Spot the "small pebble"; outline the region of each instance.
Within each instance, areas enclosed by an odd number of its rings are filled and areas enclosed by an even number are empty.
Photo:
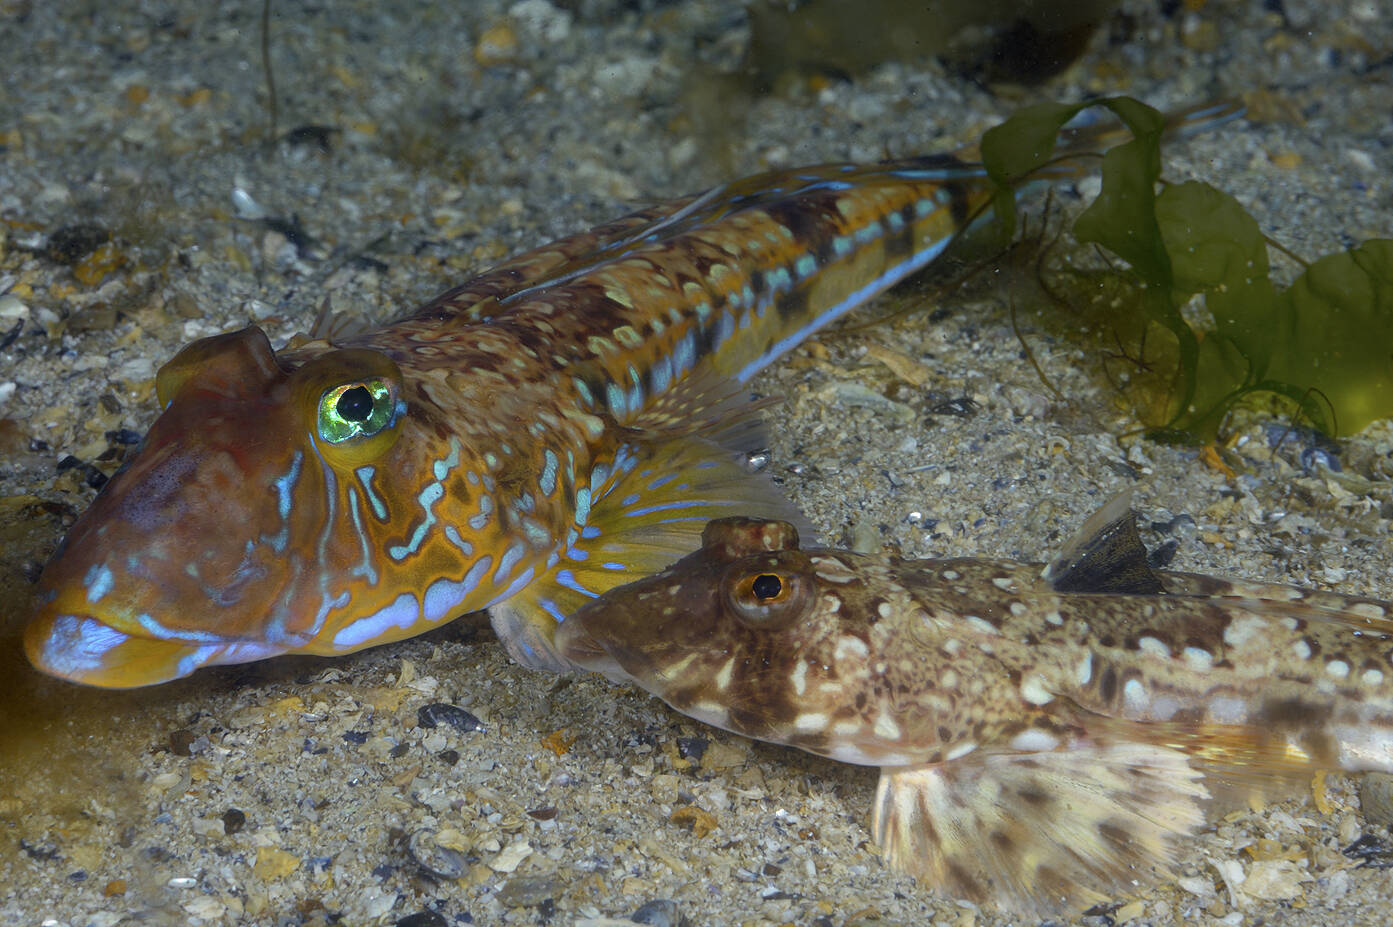
[[[458,850],[437,844],[435,832],[423,829],[415,832],[408,838],[407,847],[408,854],[423,871],[442,879],[458,879],[467,871],[468,865],[465,855]]]
[[[460,707],[444,703],[432,703],[418,709],[418,722],[421,727],[431,729],[440,724],[445,724],[464,732],[486,732],[486,727],[475,715]]]
[[[404,917],[395,922],[395,927],[448,927],[448,922],[439,912],[425,910]]]
[[[687,920],[680,915],[680,910],[676,902],[668,899],[656,899],[646,903],[634,911],[629,919],[637,924],[649,925],[649,927],[678,927]]]
[[[535,907],[556,896],[563,888],[561,881],[553,874],[537,876],[523,876],[511,879],[500,888],[497,894],[499,902],[510,907]]]

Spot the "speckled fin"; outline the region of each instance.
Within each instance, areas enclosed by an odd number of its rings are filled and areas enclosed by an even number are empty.
[[[712,519],[738,515],[787,521],[812,535],[811,527],[766,475],[752,472],[741,456],[702,436],[663,440],[639,440],[620,449],[605,479],[593,491],[591,505],[577,538],[562,553],[556,565],[516,595],[489,610],[494,627],[512,657],[525,666],[554,671],[574,669],[552,645],[555,627],[564,617],[610,589],[653,574],[700,547],[703,528]]]
[[[1074,744],[1051,752],[1015,754],[976,753],[945,764],[883,769],[875,803],[873,832],[890,864],[953,896],[1002,905],[1020,913],[1040,916],[1077,911],[1133,886],[1164,876],[1172,859],[1172,839],[1190,833],[1202,823],[1202,803],[1209,797],[1200,772],[1192,767],[1185,752],[1162,744],[1121,741]]]
[[[1160,578],[1147,563],[1147,552],[1136,529],[1134,515],[1130,507],[1130,491],[1114,497],[1090,517],[1043,572],[1043,577],[1058,592],[1125,594],[1161,594],[1164,588]]]

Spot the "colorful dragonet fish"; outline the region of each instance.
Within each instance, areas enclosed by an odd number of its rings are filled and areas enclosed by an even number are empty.
[[[719,516],[797,517],[770,482],[743,464],[760,441],[758,415],[744,395],[750,377],[820,328],[929,263],[988,205],[993,191],[980,166],[939,154],[866,166],[832,165],[767,173],[646,210],[513,258],[380,329],[345,339],[301,341],[278,353],[256,326],[194,342],[159,370],[156,389],[163,410],[134,455],[73,526],[41,576],[38,611],[23,635],[29,659],[44,672],[97,686],[132,687],[178,678],[203,666],[251,661],[286,653],[344,654],[422,633],[464,613],[486,609],[508,652],[528,667],[565,669],[551,641],[558,621],[604,591],[653,573],[698,546],[702,525]],[[1046,179],[1077,175],[1092,161],[1056,162]],[[1219,107],[1197,111],[1190,123],[1211,124],[1236,112]],[[1085,133],[1075,151],[1097,143]]]
[[[1273,796],[1320,769],[1393,772],[1393,603],[1298,588],[1151,570],[1124,497],[1101,510],[1049,567],[986,559],[915,560],[800,547],[793,525],[733,517],[709,524],[702,548],[655,576],[609,593],[568,618],[555,637],[563,657],[619,681],[633,682],[695,719],[750,737],[796,747],[844,762],[881,767],[871,829],[888,862],[955,896],[1042,916],[1076,910],[1166,874],[1177,839],[1200,827],[1208,799],[1238,789]]]

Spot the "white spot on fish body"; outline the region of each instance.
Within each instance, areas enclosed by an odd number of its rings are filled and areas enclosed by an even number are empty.
[[[1059,745],[1059,739],[1048,732],[1032,728],[1017,734],[1012,740],[1010,745],[1012,749],[1024,752],[1046,752],[1056,749]]]
[[[1223,632],[1224,643],[1231,647],[1240,648],[1268,629],[1268,622],[1264,619],[1252,614],[1244,614],[1232,620]]]
[[[1009,606],[1009,611],[1013,616],[1018,618],[1024,616],[1029,610],[1025,604],[1017,600],[1013,600]]]
[[[1189,668],[1193,670],[1200,671],[1211,669],[1214,661],[1213,654],[1207,650],[1199,647],[1190,646],[1183,649],[1183,656]]]
[[[863,726],[862,721],[854,719],[844,719],[833,723],[832,732],[836,737],[849,738],[859,733]]]
[[[882,710],[876,719],[873,729],[876,736],[889,740],[899,740],[902,735],[900,726],[888,712]]]
[[[1298,622],[1296,618],[1289,616],[1283,616],[1280,620],[1282,627],[1289,631],[1295,631],[1298,627]]]
[[[942,571],[941,575],[944,580],[955,581],[960,578],[960,574],[957,570],[948,569]]]
[[[1182,706],[1176,698],[1168,696],[1159,696],[1152,700],[1150,714],[1153,719],[1160,721],[1170,721]]]
[[[1056,626],[1063,626],[1063,618],[1059,611],[1050,611],[1045,616],[1046,623]]]
[[[999,636],[1000,632],[994,625],[979,616],[969,615],[963,618],[972,628],[980,633],[990,636]]]
[[[854,635],[842,635],[838,641],[832,657],[836,660],[854,659],[863,660],[870,654],[866,643]]]
[[[880,601],[877,606],[877,613],[880,619],[887,620],[893,616],[894,610],[887,601]]]
[[[1379,669],[1368,669],[1362,675],[1362,681],[1365,685],[1374,686],[1380,685],[1384,679],[1384,675]]]
[[[723,726],[728,718],[728,712],[725,706],[720,703],[707,700],[703,700],[692,704],[684,711],[700,721],[717,726]]]
[[[956,657],[961,652],[962,646],[962,642],[955,638],[950,638],[942,644],[941,648],[945,654],[951,657]]]
[[[972,742],[966,742],[956,746],[949,750],[945,756],[945,760],[952,761],[960,758],[969,754],[977,749],[977,745]]]
[[[808,667],[808,661],[800,659],[790,675],[790,680],[793,686],[795,693],[799,696],[803,696],[806,691],[806,675]]]
[[[1035,705],[1045,705],[1052,701],[1055,696],[1047,689],[1044,679],[1037,673],[1031,672],[1024,675],[1020,685],[1021,696],[1029,703]]]
[[[728,688],[731,681],[736,658],[732,656],[725,662],[715,676],[714,681],[718,690],[724,692]]]
[[[1016,589],[1014,578],[1008,577],[1001,577],[999,576],[992,579],[992,584],[1003,591],[1012,592]]]
[[[1172,655],[1169,646],[1159,639],[1151,636],[1143,636],[1138,640],[1137,649],[1142,653],[1164,658],[1168,658]]]
[[[1087,686],[1091,680],[1093,672],[1093,653],[1090,651],[1085,653],[1082,659],[1076,668],[1075,678],[1077,686]]]
[[[845,584],[858,579],[858,575],[839,560],[829,557],[814,557],[811,562],[817,577],[832,583]]]
[[[826,713],[818,712],[809,712],[798,715],[794,720],[793,727],[797,733],[808,734],[821,732],[827,728],[830,719]]]
[[[1384,608],[1372,603],[1366,602],[1360,602],[1349,605],[1346,610],[1349,613],[1360,617],[1377,620],[1386,617],[1386,611]]]
[[[1145,712],[1150,702],[1145,687],[1141,681],[1135,678],[1127,681],[1123,688],[1124,704],[1127,710],[1139,714]]]
[[[1342,660],[1331,660],[1326,665],[1326,671],[1332,676],[1339,679],[1343,679],[1348,676],[1350,669],[1349,664]]]
[[[1223,724],[1241,724],[1247,719],[1248,713],[1245,701],[1239,698],[1231,697],[1217,697],[1210,700],[1208,707],[1208,715],[1212,721]]]
[[[1311,646],[1304,640],[1298,640],[1293,643],[1292,648],[1297,657],[1304,660],[1311,658],[1312,654]]]

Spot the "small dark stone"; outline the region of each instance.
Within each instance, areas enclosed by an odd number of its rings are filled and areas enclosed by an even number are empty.
[[[689,760],[693,763],[701,763],[701,759],[706,753],[706,747],[710,747],[710,741],[704,737],[677,737],[677,755],[685,760]]]
[[[1366,833],[1341,851],[1346,856],[1360,861],[1361,865],[1377,869],[1386,869],[1393,868],[1393,848],[1387,841],[1372,833]]]
[[[111,238],[110,232],[103,226],[93,223],[76,223],[58,229],[51,234],[43,249],[44,256],[57,263],[72,265],[77,263]]]
[[[61,473],[73,468],[83,466],[83,462],[78,458],[72,455],[66,455],[60,459],[56,465],[57,472]]]
[[[82,882],[87,880],[89,874],[84,870],[76,870],[68,875],[69,881],[76,882]]]
[[[60,856],[56,847],[51,844],[38,845],[32,844],[20,837],[19,846],[26,856],[35,861],[41,862],[58,860]]]
[[[781,874],[783,868],[773,863],[766,863],[762,869],[762,874],[768,877],[772,877]]]
[[[448,927],[448,921],[437,912],[426,910],[406,916],[396,922],[396,927]]]
[[[475,715],[460,707],[444,703],[432,703],[418,709],[418,722],[421,727],[433,729],[442,723],[464,732],[484,732],[487,728]]]
[[[225,812],[222,816],[225,834],[232,835],[237,833],[242,830],[246,822],[246,814],[239,809],[233,808]]]
[[[528,810],[526,813],[534,819],[542,821],[554,819],[557,815],[557,808],[549,806]]]
[[[139,432],[129,429],[122,429],[105,432],[105,436],[108,441],[114,444],[126,446],[130,446],[139,444],[143,437]]]
[[[178,756],[187,757],[193,755],[190,746],[195,739],[194,733],[186,729],[180,729],[168,734],[168,740],[170,751]]]
[[[1163,569],[1171,563],[1177,552],[1180,543],[1178,539],[1170,538],[1158,546],[1147,555],[1147,565],[1154,569]]]
[[[347,731],[342,734],[343,741],[357,745],[361,745],[365,743],[369,736],[367,732],[357,731]]]
[[[3,350],[11,346],[23,330],[25,323],[23,319],[18,319],[15,324],[0,337],[0,350]]]
[[[335,135],[342,131],[337,127],[313,124],[307,124],[291,129],[281,137],[284,142],[293,147],[310,147],[318,149],[322,153],[330,153]]]
[[[667,899],[657,899],[646,903],[636,910],[630,915],[629,919],[638,924],[650,925],[650,927],[679,927],[686,919],[681,917],[677,903]]]
[[[109,479],[106,475],[94,467],[89,467],[84,481],[86,485],[93,489],[99,490],[103,488]]]
[[[371,874],[378,879],[384,881],[391,877],[394,872],[394,867],[388,864],[382,864],[371,870]]]
[[[454,766],[458,763],[461,757],[458,751],[452,749],[448,749],[437,754],[438,758],[450,766]]]
[[[400,758],[406,755],[410,748],[408,743],[398,743],[389,750],[389,756],[393,758]]]
[[[978,412],[979,408],[978,404],[968,396],[953,398],[936,403],[928,409],[929,414],[966,418],[970,418]]]

